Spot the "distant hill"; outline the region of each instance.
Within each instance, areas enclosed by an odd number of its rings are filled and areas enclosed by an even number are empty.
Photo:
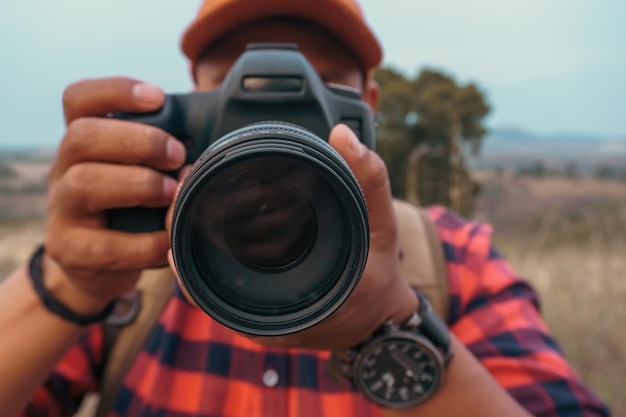
[[[547,136],[540,135],[518,128],[494,128],[484,140],[480,156],[471,162],[477,167],[507,167],[512,168],[522,166],[541,161],[549,165],[560,166],[569,162],[574,162],[584,169],[589,169],[599,165],[626,166],[626,136],[620,137],[602,137],[594,135],[574,134],[562,134]]]
[[[626,167],[626,135],[619,137],[606,137],[590,134],[557,134],[548,136],[537,134],[521,128],[507,127],[491,129],[485,138],[479,157],[472,159],[471,164],[477,168],[491,168],[495,167],[510,168],[517,168],[539,162],[558,168],[569,162],[575,162],[582,170],[589,170],[602,165],[607,165],[619,167]],[[8,163],[20,162],[31,163],[43,163],[50,162],[54,156],[55,150],[50,148],[14,149],[0,148],[0,165]]]
[[[25,163],[50,163],[54,157],[56,151],[57,150],[45,147],[34,147],[30,148],[18,148],[14,149],[6,148],[0,148],[0,164]]]

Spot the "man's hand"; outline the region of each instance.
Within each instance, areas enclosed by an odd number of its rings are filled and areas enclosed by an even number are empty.
[[[117,111],[138,112],[154,111],[162,106],[165,94],[157,87],[126,78],[109,78],[79,82],[67,88],[62,99],[67,129],[50,172],[48,199],[48,222],[46,235],[45,284],[55,295],[78,313],[89,314],[101,309],[114,298],[133,288],[143,269],[166,264],[169,241],[165,231],[151,233],[131,234],[108,229],[106,223],[106,211],[113,208],[138,206],[163,207],[171,204],[178,182],[161,172],[180,168],[185,159],[185,148],[180,142],[163,131],[154,127],[105,117],[108,113]]]
[[[397,227],[387,171],[384,163],[379,156],[362,145],[353,132],[347,126],[339,125],[331,132],[329,142],[347,162],[362,188],[367,203],[370,227],[370,248],[367,265],[363,276],[357,287],[345,303],[339,310],[321,323],[307,330],[289,336],[254,338],[258,342],[267,346],[317,348],[321,349],[340,350],[349,348],[364,340],[387,319],[391,318],[398,322],[405,320],[417,309],[417,300],[408,283],[399,273],[399,253]],[[180,285],[188,300],[194,302]]]

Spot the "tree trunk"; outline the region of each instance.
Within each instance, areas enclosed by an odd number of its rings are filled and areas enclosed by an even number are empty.
[[[420,201],[419,196],[419,164],[421,156],[421,153],[418,147],[414,147],[408,155],[405,185],[406,185],[405,196],[406,201],[418,206]]]

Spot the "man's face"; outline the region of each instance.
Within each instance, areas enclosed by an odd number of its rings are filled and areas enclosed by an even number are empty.
[[[318,26],[305,21],[281,18],[273,18],[249,24],[224,37],[207,49],[196,65],[196,89],[201,90],[209,90],[219,86],[236,60],[244,51],[247,44],[251,42],[286,42],[297,43],[299,48],[320,75],[324,82],[345,85],[362,91],[364,100],[374,109],[376,95],[370,91],[373,87],[364,77],[363,72],[358,63],[351,53],[342,43]]]

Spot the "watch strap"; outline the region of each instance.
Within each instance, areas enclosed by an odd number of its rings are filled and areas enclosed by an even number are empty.
[[[444,362],[447,366],[453,355],[450,331],[444,322],[435,312],[427,296],[422,292],[414,288],[414,290],[419,302],[419,310],[399,327],[403,330],[416,330],[423,334],[428,339],[440,350],[444,358]]]

